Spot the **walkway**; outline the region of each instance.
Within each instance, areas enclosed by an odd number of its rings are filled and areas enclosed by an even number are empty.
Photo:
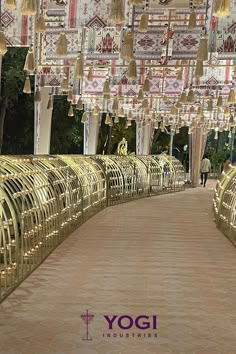
[[[212,190],[200,188],[176,194],[159,196],[140,200],[108,208],[91,219],[65,241],[0,307],[0,354],[172,354],[236,354],[236,251],[232,244],[216,229],[211,210]],[[132,315],[158,315],[158,330],[142,330],[133,328],[124,332],[130,337],[107,338],[108,331],[104,315]],[[88,310],[95,316],[90,325],[89,334],[94,340],[83,342],[82,337],[86,334],[86,327],[80,316]],[[115,319],[113,332],[119,336],[122,331],[118,327]],[[129,322],[124,320],[123,326]]]

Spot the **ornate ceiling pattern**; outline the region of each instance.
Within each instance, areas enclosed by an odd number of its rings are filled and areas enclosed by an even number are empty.
[[[213,127],[225,127],[233,124],[233,118],[229,118],[234,112],[234,100],[227,99],[236,75],[235,65],[236,45],[236,8],[235,0],[231,0],[231,12],[229,17],[218,13],[216,8],[223,0],[73,0],[37,0],[37,16],[21,16],[21,1],[16,1],[16,9],[12,10],[7,6],[7,0],[2,0],[1,21],[8,46],[34,46],[35,62],[35,75],[39,86],[51,86],[54,94],[66,94],[60,87],[65,76],[68,81],[68,90],[72,89],[73,96],[72,103],[77,103],[78,97],[82,99],[86,109],[91,109],[96,103],[101,111],[105,109],[114,115],[119,115],[112,107],[113,98],[117,96],[119,109],[123,106],[127,115],[130,109],[134,117],[142,115],[143,122],[151,114],[174,125],[175,129],[182,124],[203,126],[209,130],[210,122],[214,121]],[[121,53],[124,48],[127,31],[133,35],[133,58],[135,62],[137,74],[132,77],[129,72],[130,60],[124,60]],[[112,6],[116,3],[123,7],[124,21],[112,21]],[[75,78],[75,62],[82,52],[83,56],[83,77]],[[46,25],[46,31],[42,33],[35,33],[36,22],[39,14],[43,14]],[[65,33],[67,44],[66,54],[59,55],[57,49],[61,33]],[[202,38],[207,38],[207,58],[202,59],[199,53]],[[138,99],[139,91],[145,84],[145,79],[149,80],[149,87],[143,94],[144,103]],[[104,83],[109,82],[109,92],[104,93]],[[186,100],[180,95],[190,95],[193,89],[193,96]],[[193,10],[196,19],[190,24]],[[222,101],[219,105],[218,96],[222,96]],[[143,29],[139,27],[143,19]],[[198,62],[200,69],[195,68]],[[92,73],[92,79],[87,76]]]

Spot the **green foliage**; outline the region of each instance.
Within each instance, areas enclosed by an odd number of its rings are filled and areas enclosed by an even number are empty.
[[[9,48],[7,54],[3,57],[2,68],[0,110],[0,123],[1,125],[0,134],[3,141],[0,141],[0,148],[2,148],[2,153],[7,154],[33,154],[34,124],[34,102],[33,95],[27,95],[22,92],[23,91],[25,76],[23,70],[25,59],[27,52],[27,48]],[[32,89],[33,91],[34,81],[34,77],[31,78]]]
[[[81,122],[81,118],[83,113],[82,111],[78,111],[74,109],[74,117],[68,117],[69,105],[65,96],[54,96],[54,106],[52,118],[51,139],[51,154],[83,154],[83,135],[84,127]]]

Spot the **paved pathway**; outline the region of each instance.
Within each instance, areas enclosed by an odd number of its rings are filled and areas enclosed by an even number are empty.
[[[108,208],[91,219],[69,237],[0,307],[0,354],[172,354],[236,354],[236,249],[215,227],[211,210],[212,190],[199,188],[176,194],[159,196],[140,200]],[[113,331],[109,331],[104,315],[113,316],[130,315],[133,319],[139,315],[158,315],[158,330],[133,328],[124,331],[118,327],[116,318],[113,324]],[[80,316],[88,310],[95,316],[90,326],[91,341],[82,341],[87,329]],[[119,321],[121,326],[128,326],[128,318]]]

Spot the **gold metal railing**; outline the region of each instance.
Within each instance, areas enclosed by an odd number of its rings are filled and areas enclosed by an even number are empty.
[[[226,173],[223,172],[218,181],[215,190],[213,201],[213,208],[215,216],[216,223],[218,228],[230,239],[232,243],[236,246],[236,167],[230,167]]]
[[[129,156],[125,157],[113,156],[94,156],[88,157],[76,155],[67,156],[0,156],[0,302],[43,261],[61,242],[91,216],[109,205],[164,192],[172,192],[184,189],[185,174],[182,166],[176,159],[165,156]]]

